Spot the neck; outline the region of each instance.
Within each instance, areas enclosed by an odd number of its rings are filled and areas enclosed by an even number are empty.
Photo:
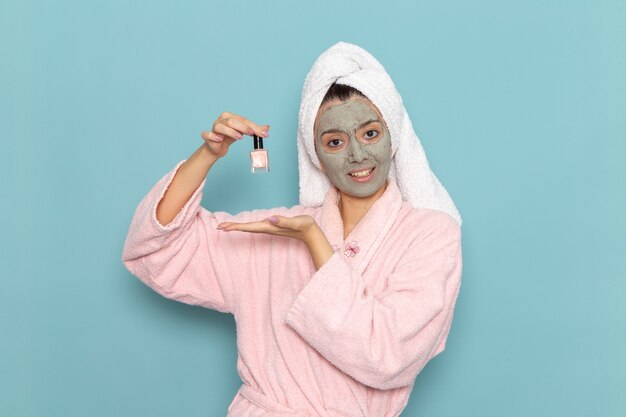
[[[344,240],[364,216],[375,202],[383,195],[388,185],[388,181],[386,181],[384,186],[370,196],[366,197],[354,197],[339,190],[340,198],[338,205],[342,219],[344,228]]]

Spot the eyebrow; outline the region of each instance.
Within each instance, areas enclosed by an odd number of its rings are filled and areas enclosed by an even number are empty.
[[[373,122],[379,122],[380,124],[380,120],[376,119],[372,119],[362,123],[358,126],[356,130],[358,130],[367,125]],[[333,128],[335,129],[330,129],[326,130],[321,134],[322,136],[328,133],[343,133],[344,131],[339,129]]]

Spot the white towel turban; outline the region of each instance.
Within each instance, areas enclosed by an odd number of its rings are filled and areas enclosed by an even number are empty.
[[[305,80],[301,96],[298,132],[299,188],[300,205],[317,207],[322,204],[331,184],[326,175],[321,170],[314,143],[314,122],[323,98],[330,86],[334,83],[351,86],[364,94],[380,111],[390,132],[392,151],[392,161],[389,175],[396,183],[406,201],[416,208],[429,208],[446,212],[460,224],[462,220],[458,211],[447,191],[430,168],[420,141],[413,129],[411,121],[404,107],[401,97],[383,66],[368,52],[355,44],[338,42],[322,53],[314,63]]]

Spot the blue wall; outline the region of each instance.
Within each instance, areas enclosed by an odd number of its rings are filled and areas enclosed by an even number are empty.
[[[203,204],[207,209],[231,211],[298,204],[296,133],[300,93],[306,73],[321,52],[339,40],[360,44],[384,64],[401,94],[434,171],[451,194],[463,217],[464,274],[454,322],[445,352],[430,362],[418,378],[404,416],[626,416],[626,279],[626,52],[626,1],[403,1],[399,2],[317,1],[226,2],[14,1],[0,4],[0,416],[221,416],[239,387],[234,317],[171,301],[150,290],[125,269],[119,257],[130,220],[139,201],[158,179],[201,145],[200,131],[210,128],[221,111],[233,111],[272,128],[266,146],[270,154],[271,174],[252,176],[247,165],[250,143],[237,143],[209,174]]]

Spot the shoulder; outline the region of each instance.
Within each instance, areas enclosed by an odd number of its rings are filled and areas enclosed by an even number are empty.
[[[429,208],[415,208],[409,203],[403,200],[400,212],[399,220],[404,223],[411,224],[422,229],[428,230],[437,229],[446,229],[455,230],[460,232],[461,227],[455,219],[447,213],[443,211]]]
[[[426,208],[415,208],[407,202],[403,201],[398,220],[400,228],[410,235],[410,239],[413,246],[417,245],[442,244],[456,246],[460,246],[461,238],[461,227],[457,221],[446,212],[434,209]]]

